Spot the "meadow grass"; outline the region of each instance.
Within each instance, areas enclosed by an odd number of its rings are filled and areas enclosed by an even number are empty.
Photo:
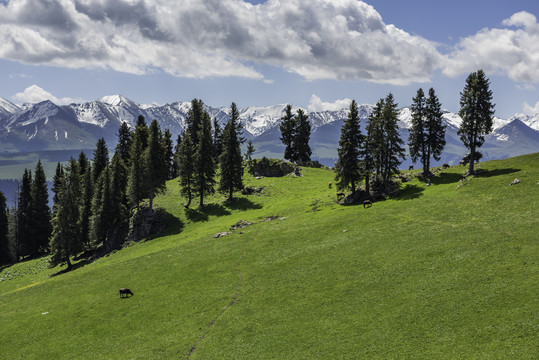
[[[303,177],[264,178],[257,180],[246,174],[245,185],[265,188],[258,195],[238,196],[233,202],[224,203],[225,195],[209,196],[206,209],[183,209],[177,181],[169,181],[167,192],[155,200],[170,226],[155,238],[128,247],[68,273],[56,275],[62,268],[46,269],[46,257],[18,264],[0,271],[0,358],[5,359],[186,359],[270,359],[441,358],[536,359],[539,355],[538,319],[539,153],[510,159],[480,163],[481,174],[461,181],[465,168],[458,166],[439,172],[428,187],[416,178],[402,185],[400,193],[365,210],[362,206],[343,206],[336,203],[336,190],[327,186],[334,176],[330,170],[303,168]],[[251,221],[251,225],[220,238],[212,238],[240,220]],[[118,288],[129,287],[136,295],[125,299],[119,297]],[[523,182],[509,187],[514,177]]]

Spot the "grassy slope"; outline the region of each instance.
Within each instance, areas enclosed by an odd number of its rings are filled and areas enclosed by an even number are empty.
[[[157,200],[172,223],[166,235],[130,247],[67,274],[48,277],[59,269],[43,269],[43,259],[20,264],[0,272],[0,324],[0,359],[49,359],[64,358],[153,359],[186,358],[195,344],[190,359],[253,358],[500,358],[534,359],[538,357],[538,306],[539,154],[480,164],[487,173],[468,180],[459,188],[462,167],[448,168],[428,188],[416,180],[405,184],[403,194],[367,209],[357,206],[340,206],[335,203],[335,190],[326,188],[333,175],[327,170],[305,169],[303,178],[246,178],[249,185],[266,187],[262,195],[243,197],[228,207],[220,205],[221,195],[210,199],[214,204],[203,213],[193,210],[186,213],[179,203],[177,182],[169,182],[168,193]],[[257,223],[218,240],[211,237],[241,219]],[[130,286],[136,296],[120,300],[116,289]],[[285,220],[258,222],[276,215]],[[507,185],[516,177],[523,181],[515,186]]]

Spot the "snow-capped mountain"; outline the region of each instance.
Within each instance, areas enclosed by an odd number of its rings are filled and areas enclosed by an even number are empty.
[[[59,106],[49,101],[32,104],[26,104],[20,107],[0,97],[0,152],[19,152],[26,151],[92,149],[99,138],[103,137],[111,150],[115,147],[118,127],[125,121],[130,127],[134,127],[138,116],[143,115],[148,123],[155,118],[163,129],[169,129],[173,135],[173,139],[184,130],[191,102],[177,102],[161,105],[141,105],[120,95],[102,96],[94,101],[78,104]],[[494,118],[493,133],[487,136],[485,145],[481,149],[484,159],[501,158],[539,151],[539,114],[532,116],[518,114],[508,119]],[[274,106],[262,107],[254,106],[240,109],[240,120],[244,126],[246,138],[253,140],[259,156],[281,157],[285,149],[280,140],[279,124],[286,108],[286,103]],[[348,115],[348,108],[334,111],[307,112],[312,125],[311,146],[313,150],[313,157],[329,165],[335,162],[341,127]],[[460,141],[457,131],[462,120],[457,114],[444,110],[443,118],[446,125],[446,146],[441,162],[457,163],[467,151]],[[398,119],[402,139],[407,142],[412,116],[410,108],[406,107],[399,110]],[[217,108],[206,105],[206,111],[222,125],[227,121],[229,109],[225,107]],[[369,115],[373,109],[373,105],[359,105],[361,128],[363,131]],[[300,108],[293,107],[294,114]],[[408,159],[402,166],[407,166]]]

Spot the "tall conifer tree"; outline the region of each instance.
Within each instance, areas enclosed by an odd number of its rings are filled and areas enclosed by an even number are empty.
[[[309,143],[311,132],[311,125],[308,120],[308,116],[302,109],[298,109],[297,114],[295,119],[296,127],[293,146],[294,150],[294,161],[300,161],[307,162],[311,160],[312,152]]]
[[[469,151],[469,169],[468,174],[474,175],[474,163],[483,156],[476,150],[482,146],[485,140],[484,135],[489,134],[492,130],[494,110],[494,105],[492,102],[493,94],[489,88],[490,84],[482,69],[478,71],[470,74],[466,80],[465,86],[463,91],[460,95],[460,107],[459,115],[462,119],[460,127],[457,133],[462,141]]]
[[[115,224],[124,222],[128,220],[129,215],[127,210],[128,206],[126,194],[126,190],[128,171],[121,157],[118,153],[115,153],[111,161],[110,168],[110,188],[111,204],[112,208],[111,212],[113,217],[111,223]]]
[[[185,207],[189,207],[193,198],[194,188],[194,181],[195,171],[194,156],[195,148],[188,131],[186,131],[183,135],[177,155],[179,182],[182,196],[187,197],[187,203]]]
[[[217,163],[219,160],[219,158],[223,150],[223,131],[217,120],[217,118],[213,118],[213,139],[214,157]]]
[[[93,164],[92,168],[93,172],[92,177],[93,182],[96,183],[101,173],[108,165],[109,162],[108,149],[104,138],[102,138],[97,141],[96,148],[94,151]]]
[[[126,166],[130,166],[130,157],[131,139],[132,135],[127,122],[123,121],[118,131],[118,142],[115,149],[115,153],[119,153],[118,154]]]
[[[429,96],[426,103],[427,115],[427,147],[428,151],[426,168],[430,169],[430,159],[431,157],[438,161],[441,159],[441,155],[446,143],[445,138],[445,131],[446,127],[442,121],[442,117],[443,113],[441,109],[441,104],[433,88],[429,88]]]
[[[361,151],[361,155],[363,159],[361,166],[364,178],[365,178],[365,187],[366,193],[370,195],[371,176],[375,171],[379,171],[381,160],[383,156],[383,149],[381,145],[383,142],[383,133],[381,130],[381,123],[382,113],[384,106],[384,100],[380,99],[376,104],[373,110],[369,116],[369,120],[366,126],[366,134]]]
[[[32,194],[31,196],[32,180],[31,171],[25,168],[23,175],[19,192],[17,215],[17,220],[18,252],[19,256],[24,256],[32,254],[33,250],[33,238],[32,215]]]
[[[140,201],[145,197],[146,193],[144,178],[144,167],[142,159],[143,149],[143,144],[148,141],[143,139],[145,131],[140,131],[141,128],[137,127],[132,138],[130,155],[131,159],[131,163],[128,174],[127,192],[127,196],[130,206],[134,206],[139,210]]]
[[[205,113],[204,108],[204,104],[202,100],[198,99],[193,99],[191,102],[191,107],[189,110],[186,118],[187,130],[189,133],[191,140],[196,147],[199,141],[198,135],[200,130],[202,126],[203,118]]]
[[[162,146],[165,153],[164,157],[167,164],[167,181],[176,177],[175,161],[174,156],[174,148],[172,139],[172,135],[169,129],[165,129],[163,133],[162,142]]]
[[[412,118],[412,125],[410,129],[408,141],[409,150],[411,158],[414,163],[418,160],[420,160],[423,167],[423,172],[424,176],[429,176],[429,169],[427,166],[427,157],[428,153],[427,146],[427,117],[426,100],[423,89],[419,88],[416,95],[413,99],[413,102],[411,106]]]
[[[52,230],[51,225],[51,212],[48,203],[48,190],[46,178],[43,167],[39,159],[35,169],[33,183],[32,181],[31,196],[32,200],[31,213],[32,244],[30,253],[33,257],[37,256],[41,253],[47,252],[48,248],[49,238]]]
[[[358,107],[354,99],[350,105],[350,109],[348,117],[341,129],[341,136],[339,141],[338,158],[335,167],[337,186],[339,190],[350,188],[353,194],[356,190],[356,184],[361,180],[360,157],[360,151],[363,139],[360,129]]]
[[[167,177],[169,172],[169,165],[165,156],[165,151],[163,148],[162,137],[159,125],[156,120],[153,120],[149,128],[148,145],[143,155],[144,175],[145,188],[150,200],[150,210],[153,206],[153,200],[156,194],[165,190]]]
[[[383,111],[383,125],[385,154],[383,168],[382,172],[384,185],[388,185],[391,181],[391,177],[394,173],[398,173],[398,168],[405,156],[405,150],[403,146],[404,143],[400,137],[398,130],[398,117],[397,105],[394,101],[393,95],[390,92],[385,99],[385,103]]]
[[[209,114],[204,111],[202,117],[202,123],[197,137],[198,141],[195,148],[194,161],[195,166],[194,187],[200,198],[199,207],[204,207],[204,196],[212,194],[215,192],[214,184],[215,186],[215,164],[213,156],[213,144],[211,130],[211,122]]]
[[[243,162],[240,145],[240,140],[241,134],[238,133],[239,112],[235,103],[231,103],[230,118],[225,127],[222,140],[222,152],[219,159],[221,174],[219,190],[224,193],[228,193],[228,200],[232,200],[234,191],[243,189]]]
[[[281,119],[280,129],[281,135],[280,139],[285,146],[285,150],[284,157],[287,160],[294,161],[295,157],[294,150],[294,141],[296,134],[296,121],[292,112],[292,108],[290,104],[287,104],[285,111],[285,115]]]
[[[102,243],[106,240],[109,229],[110,230],[114,217],[112,199],[110,189],[110,168],[108,165],[102,172],[97,182],[94,187],[94,194],[92,200],[90,223],[90,240],[96,245]]]
[[[4,194],[0,190],[0,266],[8,264],[11,260],[9,252],[8,231],[8,222],[7,203],[6,205],[7,200]]]
[[[64,176],[64,171],[63,167],[59,161],[56,168],[55,174],[53,177],[53,183],[52,190],[54,194],[53,197],[53,212],[54,214],[56,207],[57,202],[58,204],[58,195],[60,191],[61,183],[61,181]]]
[[[70,257],[80,252],[82,248],[79,219],[80,199],[81,195],[80,188],[80,176],[77,161],[71,158],[68,165],[66,167],[64,176],[60,179],[60,189],[58,195],[58,201],[52,222],[53,228],[50,244],[51,254],[50,265],[55,266],[59,264],[67,263],[68,269],[72,268]]]

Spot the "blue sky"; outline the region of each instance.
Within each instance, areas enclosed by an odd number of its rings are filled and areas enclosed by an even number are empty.
[[[354,99],[359,103],[373,103],[391,91],[401,106],[408,106],[419,87],[434,87],[444,107],[456,113],[459,109],[459,94],[469,73],[480,68],[485,70],[491,81],[497,116],[506,118],[517,112],[539,113],[539,0],[492,1],[470,0],[433,1],[429,0],[376,0],[363,2],[355,0],[286,0],[250,1],[256,7],[239,0],[170,1],[166,0],[0,0],[0,96],[16,103],[51,99],[58,103],[89,101],[105,95],[120,94],[140,103],[161,103],[190,100],[196,97],[213,106],[229,105],[234,100],[240,107],[291,103],[313,110],[338,107],[347,102],[342,99]]]

